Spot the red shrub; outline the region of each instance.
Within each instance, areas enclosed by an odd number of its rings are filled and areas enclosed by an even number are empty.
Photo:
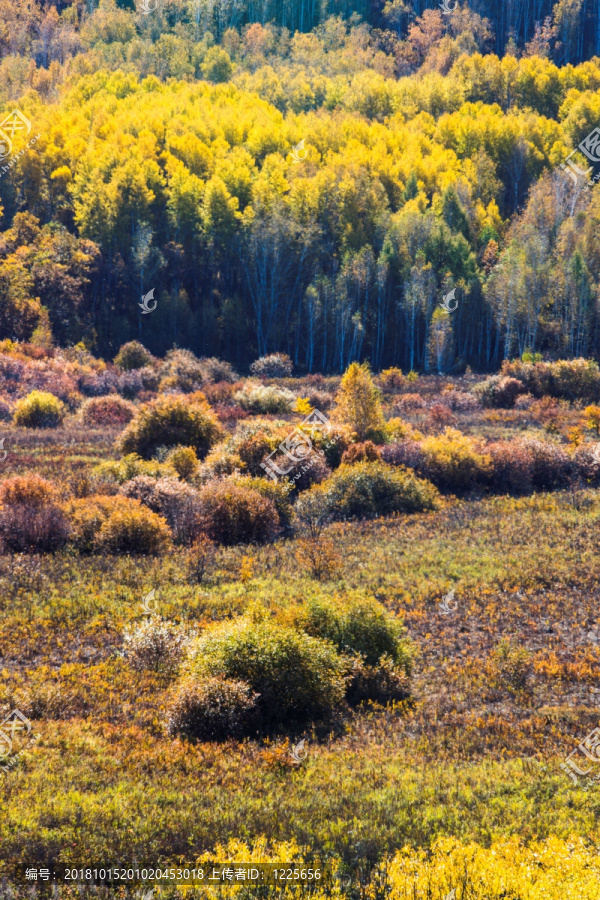
[[[124,425],[130,422],[136,411],[136,407],[120,397],[115,395],[110,395],[90,399],[85,402],[81,410],[82,421],[87,425],[98,426],[115,426]]]
[[[14,552],[52,552],[63,546],[68,539],[70,530],[67,518],[58,505],[56,488],[49,482],[37,475],[11,478],[0,483],[0,540],[4,548]]]
[[[352,464],[364,461],[374,462],[381,458],[381,453],[378,447],[370,441],[350,445],[345,451],[342,457],[342,464]]]

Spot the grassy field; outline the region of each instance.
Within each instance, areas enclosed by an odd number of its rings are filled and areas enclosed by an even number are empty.
[[[525,497],[445,497],[440,509],[419,515],[331,525],[327,533],[336,546],[335,575],[319,583],[298,560],[294,539],[260,547],[221,548],[201,586],[190,580],[184,547],[160,558],[4,555],[0,563],[0,704],[27,712],[41,738],[2,782],[1,874],[8,876],[12,865],[104,862],[190,862],[234,837],[250,846],[292,841],[317,858],[335,858],[349,871],[366,873],[404,847],[430,849],[442,837],[486,847],[512,835],[523,841],[576,837],[597,841],[599,795],[574,787],[558,765],[597,723],[597,667],[600,656],[599,584],[600,502],[595,491],[580,488]],[[122,632],[145,618],[141,599],[154,587],[159,615],[197,630],[262,605],[270,616],[311,596],[367,592],[403,619],[417,656],[411,700],[384,708],[370,704],[299,732],[277,734],[265,739],[192,744],[165,736],[164,724],[173,678],[132,671],[122,656]],[[112,456],[113,435],[106,431],[58,430],[30,434],[8,429],[6,476],[31,468],[66,485],[99,460]],[[527,676],[511,680],[496,661],[501,641],[527,652]],[[308,755],[301,767],[290,763],[289,747],[302,737],[308,740]],[[454,589],[450,613],[439,603]]]

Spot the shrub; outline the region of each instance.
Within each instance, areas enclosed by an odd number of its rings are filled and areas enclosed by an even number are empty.
[[[448,405],[451,410],[455,412],[465,412],[479,409],[482,405],[478,398],[471,393],[452,389],[443,393],[444,403]]]
[[[314,494],[319,497],[324,509],[332,520],[344,520],[356,518],[371,518],[393,514],[414,512],[435,508],[437,492],[431,484],[417,478],[407,470],[396,470],[379,462],[372,463],[364,462],[351,466],[343,465],[323,484],[311,489],[306,496]],[[301,496],[297,504],[303,504]]]
[[[277,378],[289,377],[292,373],[293,367],[292,361],[288,355],[280,353],[276,353],[262,357],[257,360],[249,367],[252,374],[258,377]]]
[[[212,540],[225,545],[232,545],[240,543],[265,543],[273,540],[279,530],[279,518],[274,503],[254,490],[240,486],[231,481],[225,481],[205,486],[199,493],[202,506],[202,529]]]
[[[246,682],[219,677],[210,677],[202,680],[187,679],[180,685],[168,711],[167,731],[170,736],[181,735],[187,738],[201,740],[220,740],[230,737],[240,737],[252,731],[256,718],[256,707],[257,695],[253,693]]]
[[[57,492],[54,485],[37,475],[11,477],[0,483],[0,541],[4,549],[14,552],[54,552],[64,546],[69,536],[69,526],[67,518],[57,503]]]
[[[129,371],[143,368],[150,365],[153,361],[153,355],[138,341],[134,340],[121,346],[114,360],[115,366],[123,371]]]
[[[383,392],[387,394],[395,394],[402,390],[406,383],[406,380],[402,372],[402,370],[396,367],[392,367],[382,371],[379,378]]]
[[[202,469],[202,479],[209,479],[215,477],[227,476],[242,471],[247,467],[245,463],[238,454],[229,452],[222,446],[218,446],[206,456]]]
[[[40,391],[34,390],[26,398],[19,400],[16,404],[13,419],[15,425],[28,428],[55,428],[63,422],[66,412],[64,404],[52,394]]]
[[[349,465],[359,462],[367,461],[372,462],[376,461],[380,459],[380,451],[372,441],[367,441],[350,445],[344,453],[342,457],[342,464]]]
[[[566,485],[573,471],[573,464],[568,454],[560,447],[554,443],[530,439],[525,439],[523,443],[525,447],[533,456],[533,484],[535,488],[542,490],[550,489]]]
[[[320,411],[324,411],[329,409],[333,402],[333,395],[327,392],[314,389],[310,389],[307,393],[307,399],[313,409],[316,409]]]
[[[600,436],[600,407],[596,405],[589,405],[584,410],[583,415],[586,428],[595,432],[596,435]]]
[[[173,468],[180,478],[187,481],[191,479],[198,469],[199,463],[196,453],[193,447],[176,446],[167,455],[165,459],[165,464]]]
[[[199,360],[202,373],[203,381],[213,384],[221,383],[233,383],[239,379],[230,363],[213,357],[203,357]]]
[[[286,475],[286,482],[287,486],[294,489],[297,493],[308,490],[311,486],[324,482],[331,474],[331,470],[327,465],[321,455],[314,452],[302,463],[297,463],[293,469]]]
[[[118,461],[110,461],[102,463],[94,469],[94,474],[100,482],[116,485],[120,485],[137,476],[143,475],[154,478],[174,476],[174,471],[170,466],[154,460],[145,461],[138,454],[133,453],[127,455]]]
[[[456,417],[447,405],[442,403],[434,403],[431,407],[429,413],[429,422],[434,429],[444,428],[455,423],[456,421]]]
[[[216,559],[216,546],[205,534],[200,534],[196,539],[189,550],[187,560],[188,575],[190,582],[195,583],[202,584],[205,576],[211,571]]]
[[[420,444],[425,458],[425,472],[432,482],[441,489],[456,491],[468,490],[479,484],[485,484],[491,471],[491,460],[489,456],[479,451],[477,444],[473,440],[454,429],[447,428],[442,435],[426,437]]]
[[[70,539],[78,551],[82,553],[91,553],[95,548],[95,539],[101,527],[111,514],[119,510],[129,508],[130,500],[119,495],[115,496],[105,496],[101,495],[72,500],[66,503],[63,508],[70,524]]]
[[[281,481],[273,481],[258,477],[254,478],[250,477],[237,476],[234,480],[237,485],[255,491],[263,497],[272,502],[277,512],[279,520],[279,525],[283,533],[288,534],[292,531],[292,506],[290,500],[290,493],[287,484]]]
[[[118,426],[125,425],[130,422],[136,411],[135,406],[115,395],[102,397],[91,398],[84,403],[81,409],[81,417],[84,424],[92,426]]]
[[[237,392],[234,399],[244,409],[263,414],[283,414],[291,412],[295,399],[294,394],[288,390],[274,385],[266,385],[249,381],[244,386],[242,390]]]
[[[161,380],[159,386],[160,391],[177,391],[185,393],[191,393],[197,391],[202,385],[205,379],[205,369],[201,361],[189,350],[174,349],[168,352],[159,369]]]
[[[217,676],[246,683],[257,695],[257,706],[263,725],[267,726],[327,713],[344,698],[346,665],[331,644],[302,632],[270,622],[253,622],[246,619],[239,619],[233,623],[211,629],[199,638],[193,652],[191,670],[198,677]]]
[[[342,557],[333,539],[327,537],[310,535],[305,538],[299,537],[296,543],[295,558],[301,567],[309,570],[314,577],[320,580],[333,578],[339,569],[342,561]]]
[[[522,382],[514,378],[500,375],[495,375],[474,387],[473,391],[475,395],[480,401],[483,406],[487,408],[513,408],[518,395],[526,392],[525,388]]]
[[[335,415],[337,420],[347,424],[356,435],[360,442],[370,438],[381,443],[385,438],[385,422],[382,411],[379,391],[374,383],[368,364],[352,363],[343,375],[336,399]]]
[[[575,450],[572,459],[574,468],[577,475],[590,485],[597,487],[600,483],[600,462],[595,454],[598,445],[583,444]]]
[[[124,484],[120,491],[125,497],[134,498],[165,519],[176,541],[180,543],[190,543],[200,530],[201,506],[199,493],[186,483],[172,477],[156,479],[146,476],[137,476]]]
[[[371,701],[381,704],[405,700],[410,696],[410,680],[405,670],[395,665],[389,657],[384,656],[376,665],[369,665],[360,657],[356,657],[353,662],[346,694],[346,698],[351,705],[355,705],[365,701]]]
[[[135,670],[150,670],[167,674],[174,674],[178,670],[185,655],[189,642],[181,628],[158,617],[151,616],[132,631],[126,631],[124,637],[124,656]]]
[[[129,498],[129,506],[114,511],[102,524],[96,536],[94,544],[97,551],[112,554],[128,553],[142,555],[155,555],[165,551],[171,542],[171,535],[165,519],[161,517],[135,500]]]
[[[199,457],[203,459],[211,448],[223,435],[222,429],[210,407],[202,397],[193,400],[175,396],[161,397],[141,408],[122,434],[119,445],[124,454],[137,453],[147,460],[159,446],[170,447],[181,445],[193,447]]]
[[[426,402],[420,394],[414,393],[406,393],[399,398],[396,404],[401,411],[411,411],[424,408],[426,406]]]
[[[493,661],[497,676],[501,682],[514,691],[522,691],[526,689],[531,676],[533,667],[531,654],[527,649],[513,645],[509,640],[503,640],[496,648],[493,655]]]
[[[396,417],[389,420],[386,424],[386,432],[388,440],[395,441],[411,438],[414,433],[412,426],[405,422],[400,417]]]
[[[390,465],[398,467],[405,467],[413,470],[419,474],[425,475],[427,471],[426,458],[421,446],[417,441],[411,440],[406,440],[388,444],[381,449],[381,457],[382,461]]]
[[[234,384],[224,381],[220,381],[216,383],[208,383],[203,385],[202,392],[205,396],[208,402],[212,405],[218,404],[226,406],[233,403],[233,398],[236,388]]]
[[[381,604],[371,597],[350,597],[331,599],[322,597],[310,598],[294,612],[293,619],[296,627],[315,637],[330,641],[340,653],[360,656],[366,663],[374,665],[385,655],[410,675],[412,660],[411,651],[405,639],[405,630],[401,621],[392,616]]]
[[[248,473],[255,476],[264,476],[265,470],[261,468],[261,463],[288,437],[290,430],[289,424],[281,421],[272,422],[266,420],[256,419],[240,426],[228,446],[228,451],[238,455],[247,469]]]
[[[349,430],[342,426],[333,426],[329,431],[323,430],[316,433],[313,439],[314,446],[318,451],[323,453],[323,458],[331,470],[336,469],[340,466],[344,452],[346,451],[351,444],[351,440]]]
[[[534,471],[534,460],[532,451],[521,441],[499,441],[487,445],[486,450],[492,461],[490,480],[491,487],[497,491],[518,494],[528,493],[533,489]]]
[[[13,414],[10,405],[4,400],[0,398],[0,422],[11,422]]]
[[[547,363],[540,361],[534,363],[518,360],[510,362],[505,361],[502,366],[502,374],[518,379],[523,384],[527,392],[538,398],[548,395],[570,401],[579,400],[593,403],[600,400],[600,369],[595,361],[580,359]]]

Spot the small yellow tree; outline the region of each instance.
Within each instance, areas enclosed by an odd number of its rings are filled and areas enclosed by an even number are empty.
[[[600,436],[600,407],[596,405],[590,405],[585,409],[583,414],[586,428],[593,431]]]
[[[363,441],[368,438],[377,441],[384,432],[385,424],[381,404],[379,391],[374,383],[368,362],[361,364],[354,362],[348,368],[344,374],[336,397],[335,418],[339,421],[349,425],[356,435],[358,441]]]

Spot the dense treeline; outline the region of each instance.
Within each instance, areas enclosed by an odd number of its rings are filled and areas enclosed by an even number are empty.
[[[556,168],[600,120],[600,61],[566,66],[556,18],[568,9],[587,16],[585,3],[556,3],[553,19],[522,54],[510,50],[502,58],[488,51],[494,40],[492,24],[465,6],[447,15],[431,9],[418,19],[390,3],[364,13],[385,18],[387,31],[339,17],[324,19],[312,33],[292,33],[281,25],[243,24],[244,16],[265,17],[253,5],[185,3],[167,0],[148,16],[104,0],[98,8],[17,6],[6,0],[7,17],[0,41],[7,108],[15,101],[42,137],[0,177],[3,233],[0,237],[0,337],[87,344],[106,356],[134,336],[160,354],[176,343],[203,355],[219,355],[242,367],[259,355],[282,350],[306,371],[341,371],[355,358],[368,358],[376,369],[388,365],[426,369],[494,368],[505,357],[531,350],[557,355],[600,355],[597,300],[600,260],[595,235],[600,206],[597,190],[576,186]],[[153,288],[156,310],[147,316],[137,304]],[[313,15],[353,10],[320,6]],[[216,16],[241,9],[239,21]],[[441,299],[455,289],[454,300],[444,310]],[[274,5],[268,15],[281,20],[283,7]]]

